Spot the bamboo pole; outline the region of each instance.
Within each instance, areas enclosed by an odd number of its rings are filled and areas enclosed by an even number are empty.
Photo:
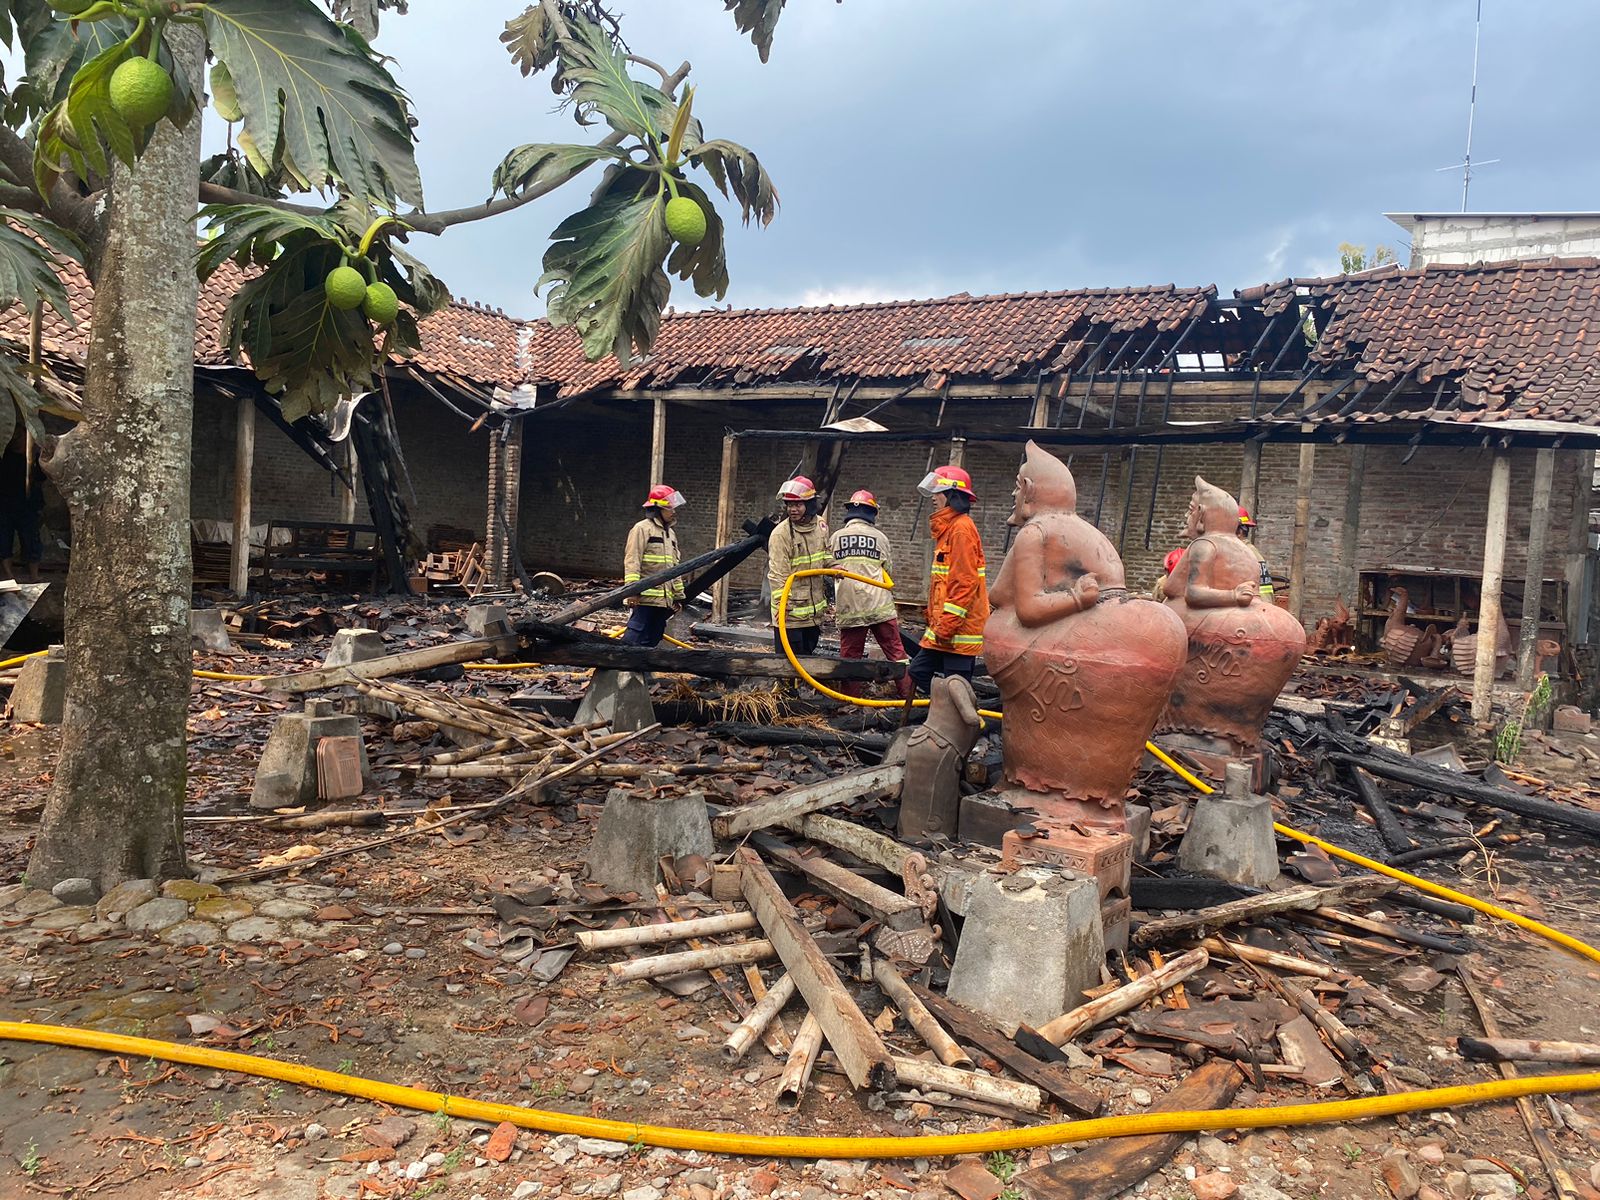
[[[1475,1038],[1463,1036],[1458,1039],[1458,1048],[1463,1057],[1472,1060],[1501,1063],[1530,1062],[1593,1065],[1600,1065],[1600,1044],[1496,1037]]]
[[[1062,1045],[1098,1024],[1132,1010],[1204,968],[1209,960],[1208,951],[1197,947],[1173,959],[1163,967],[1109,993],[1062,1015],[1036,1031],[1040,1036],[1057,1045]]]
[[[1342,974],[1330,966],[1279,952],[1238,943],[1229,943],[1217,938],[1205,938],[1199,946],[1211,954],[1243,962],[1274,967],[1290,974],[1316,978],[1331,982],[1342,978]]]
[[[887,960],[879,959],[874,962],[873,975],[876,982],[896,1008],[945,1066],[970,1069],[974,1065],[972,1059],[941,1026],[905,981]]]
[[[575,936],[579,946],[587,952],[630,946],[651,945],[700,937],[737,932],[753,928],[758,924],[754,915],[748,912],[733,912],[713,916],[624,928],[580,932]]]
[[[901,1084],[997,1104],[1028,1113],[1037,1113],[1043,1105],[1043,1093],[1035,1086],[911,1058],[896,1056],[894,1060],[896,1079]]]
[[[653,402],[651,451],[650,460],[650,478],[647,486],[654,486],[663,483],[665,479],[666,442],[667,432],[667,401],[657,397]]]
[[[738,463],[738,442],[732,434],[725,434],[723,441],[721,468],[716,514],[716,545],[725,545],[733,534],[735,515],[734,510]],[[712,624],[726,624],[727,620],[730,580],[724,576],[713,585],[713,600],[711,618]]]
[[[230,558],[230,590],[237,596],[243,597],[248,592],[250,539],[249,532],[252,516],[253,465],[256,421],[256,408],[254,398],[247,395],[238,402],[236,421],[233,515],[234,532]]]
[[[757,1039],[761,1037],[780,1011],[794,995],[796,988],[793,978],[785,972],[773,985],[728,1037],[722,1051],[725,1061],[737,1062]]]
[[[795,1039],[780,1079],[775,1101],[780,1109],[791,1110],[798,1108],[822,1045],[823,1037],[822,1028],[813,1014],[808,1013]]]
[[[612,977],[620,981],[651,979],[683,974],[697,970],[765,961],[777,957],[772,942],[763,939],[637,959],[626,962],[610,964],[608,970]]]

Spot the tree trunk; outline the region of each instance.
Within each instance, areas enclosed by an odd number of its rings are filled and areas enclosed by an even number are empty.
[[[46,466],[71,506],[72,542],[66,613],[67,692],[62,742],[55,778],[28,870],[29,883],[47,887],[66,877],[87,877],[107,889],[128,878],[175,876],[184,870],[182,813],[186,787],[186,721],[190,683],[190,463],[196,302],[194,200],[198,184],[200,121],[198,113],[183,131],[163,123],[136,167],[114,169],[105,237],[93,261],[95,297],[90,331],[82,423],[60,440]],[[167,36],[184,68],[197,73],[203,44],[198,32],[174,27]]]

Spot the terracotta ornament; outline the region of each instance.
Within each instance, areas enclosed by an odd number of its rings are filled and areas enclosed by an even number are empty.
[[[1464,614],[1456,626],[1445,636],[1451,664],[1458,673],[1469,677],[1475,675],[1477,647],[1480,631],[1472,630]],[[1502,612],[1498,628],[1495,657],[1495,677],[1499,678],[1509,673],[1513,665],[1510,628]]]
[[[1405,588],[1391,588],[1392,606],[1380,638],[1387,663],[1396,668],[1416,667],[1435,653],[1439,639],[1437,633],[1432,627],[1422,628],[1407,622],[1406,617],[1410,596]]]
[[[1235,498],[1197,476],[1185,535],[1194,539],[1166,583],[1167,604],[1187,629],[1188,658],[1157,729],[1193,739],[1183,747],[1218,758],[1258,756],[1261,729],[1274,700],[1293,673],[1306,647],[1306,633],[1297,619],[1260,597],[1260,566],[1254,551],[1235,536],[1238,508]]]
[[[1058,458],[1030,442],[1017,480],[1010,524],[1018,530],[990,592],[992,611],[984,631],[986,666],[1001,690],[1006,717],[1001,737],[1007,801],[1038,810],[1046,820],[1124,828],[1123,800],[1153,727],[1185,659],[1185,638],[1181,622],[1171,610],[1148,599],[1128,596],[1121,558],[1103,533],[1076,514],[1076,486],[1070,471]]]

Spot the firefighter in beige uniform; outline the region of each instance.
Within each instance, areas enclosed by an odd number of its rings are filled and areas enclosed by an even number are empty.
[[[903,645],[892,591],[842,577],[837,579],[835,609],[840,639],[840,657],[844,660],[864,659],[867,639],[870,632],[888,661],[909,664],[910,658]],[[860,490],[852,494],[846,507],[847,523],[830,535],[829,544],[834,567],[878,581],[892,578],[892,553],[889,539],[875,524],[879,506],[871,491]],[[855,681],[843,683],[840,690],[857,697],[865,694],[865,683]],[[908,674],[897,681],[901,699],[911,699],[913,686]]]
[[[635,524],[629,534],[625,548],[624,583],[632,583],[679,563],[679,548],[675,529],[678,509],[686,502],[682,494],[665,484],[652,487],[644,504],[646,516]],[[656,586],[625,602],[632,609],[627,626],[620,640],[625,644],[653,647],[661,642],[671,615],[682,608],[685,597],[684,581],[678,578]]]
[[[778,601],[785,582],[793,572],[829,567],[828,526],[817,516],[817,493],[811,479],[799,475],[786,481],[777,492],[788,516],[774,530],[768,540],[768,582],[770,588],[774,646],[779,654],[784,650],[778,626]],[[829,602],[825,576],[811,576],[795,580],[789,592],[785,624],[790,644],[797,655],[814,653],[820,639],[822,621]]]

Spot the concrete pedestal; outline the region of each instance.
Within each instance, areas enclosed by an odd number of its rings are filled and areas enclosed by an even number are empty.
[[[362,628],[346,628],[335,632],[332,644],[323,664],[324,668],[350,665],[354,663],[384,657],[389,653],[380,634],[376,631]]]
[[[22,667],[11,693],[11,717],[15,722],[59,725],[63,721],[67,666],[62,646],[52,646],[45,657],[30,659]]]
[[[1279,869],[1269,798],[1250,792],[1251,765],[1235,761],[1226,765],[1224,790],[1198,799],[1179,852],[1178,863],[1184,871],[1254,887],[1263,887],[1278,877]]]
[[[579,724],[597,721],[608,721],[614,732],[634,732],[655,722],[649,687],[649,676],[645,673],[596,669],[574,719]]]
[[[223,620],[222,609],[211,609],[191,610],[190,618],[191,628],[191,641],[193,646],[217,652],[229,652],[234,648]]]
[[[1098,984],[1105,955],[1098,891],[1094,881],[1071,872],[1045,867],[1026,867],[1010,875],[985,874],[973,880],[957,955],[950,974],[948,993],[951,1000],[989,1015],[1010,1029],[1021,1023],[1039,1027],[1081,1003],[1083,990]]]
[[[659,875],[658,860],[665,855],[675,858],[696,854],[710,858],[716,851],[704,795],[699,793],[658,798],[617,788],[608,795],[586,863],[589,878],[614,893],[633,892],[652,898]]]
[[[251,801],[252,807],[261,809],[300,806],[316,802],[318,797],[317,743],[326,737],[354,737],[360,743],[361,729],[359,718],[351,715],[335,714],[329,701],[310,701],[303,713],[290,713],[280,717],[269,736],[258,765]],[[360,774],[365,784],[371,783],[370,769],[363,744],[359,754]]]
[[[481,605],[468,607],[465,617],[467,631],[474,637],[491,637],[510,632],[506,608],[502,605]]]

